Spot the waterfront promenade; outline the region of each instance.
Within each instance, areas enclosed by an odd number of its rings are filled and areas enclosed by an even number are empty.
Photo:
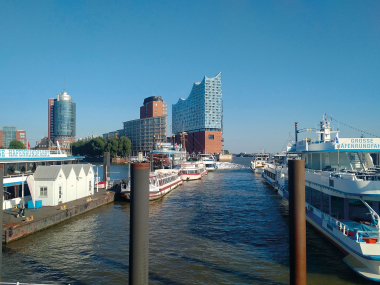
[[[3,211],[3,235],[2,239],[3,243],[8,243],[15,240],[38,231],[43,230],[58,223],[62,222],[82,213],[89,211],[95,208],[114,201],[115,199],[115,192],[102,189],[100,189],[97,193],[95,188],[95,194],[57,206],[47,206],[36,209],[25,209],[25,217],[16,217],[20,209],[11,209]],[[29,219],[33,216],[32,220]]]

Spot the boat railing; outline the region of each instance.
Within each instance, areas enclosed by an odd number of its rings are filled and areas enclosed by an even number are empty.
[[[356,242],[376,243],[380,243],[379,235],[379,231],[358,231],[360,230],[356,231]],[[364,234],[367,234],[368,236],[369,237],[364,237]],[[368,235],[371,233],[375,234],[372,236]],[[366,238],[368,241],[368,242],[365,240]]]
[[[343,235],[348,236],[348,233],[349,227],[345,224],[340,221],[337,220],[333,218],[336,222],[336,224],[338,228],[343,234]]]
[[[337,229],[341,231],[344,236],[348,236],[349,234],[349,230],[353,227],[350,227],[344,223],[335,218],[334,218],[328,214],[324,213],[317,208],[307,203],[307,209],[311,212],[318,217],[319,217],[329,225],[334,225],[338,228]]]
[[[380,174],[379,174],[375,172],[361,172],[345,170],[340,171],[342,172],[336,173],[330,173],[330,177],[332,178],[336,178],[352,180],[353,180],[355,176],[357,180],[366,181],[380,181]]]

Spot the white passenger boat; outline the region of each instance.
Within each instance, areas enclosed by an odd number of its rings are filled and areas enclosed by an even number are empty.
[[[160,169],[150,174],[149,181],[149,199],[150,201],[158,199],[165,195],[177,187],[183,184],[183,180],[178,174],[178,170],[174,169]],[[130,200],[130,180],[129,184],[122,187],[121,192],[121,196],[126,198],[126,199]]]
[[[203,159],[200,157],[189,157],[181,164],[181,168],[179,170],[179,174],[184,181],[202,179],[202,177],[208,173],[203,162]]]
[[[266,183],[270,184],[272,186],[276,189],[279,189],[284,183],[284,175],[281,175],[281,171],[286,161],[286,152],[281,152],[283,153],[279,153],[271,155],[266,162],[264,168],[262,175],[262,177]]]
[[[259,174],[263,173],[266,163],[270,155],[270,154],[265,153],[261,152],[261,153],[254,154],[254,155],[251,161],[250,170],[254,173],[259,173]]]
[[[217,170],[218,167],[216,163],[216,159],[214,155],[212,154],[199,154],[199,158],[200,156],[203,160],[203,162],[207,171],[213,171]]]
[[[380,168],[374,165],[371,154],[380,154],[380,138],[339,138],[338,131],[331,131],[329,120],[324,116],[318,132],[318,138],[313,141],[309,140],[297,141],[287,153],[287,159],[305,159],[305,200],[307,221],[347,254],[343,261],[359,274],[371,280],[380,281],[380,227],[379,223],[380,195]],[[279,183],[279,194],[287,200],[289,196],[287,184],[288,172],[286,163],[276,170],[276,177],[280,177]],[[331,133],[336,133],[335,138],[331,139]],[[297,137],[297,125],[296,127],[296,139]]]

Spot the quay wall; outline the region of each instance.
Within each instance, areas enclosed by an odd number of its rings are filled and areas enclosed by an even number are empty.
[[[16,225],[5,229],[5,237],[2,242],[8,243],[21,238],[38,231],[43,230],[49,227],[91,210],[98,207],[114,201],[117,197],[117,193],[107,191],[105,195],[101,197],[90,200],[84,203],[79,205],[73,206],[64,210],[60,210],[55,214],[51,215],[35,220]]]
[[[232,154],[220,154],[219,157],[219,161],[222,162],[231,162],[232,160]]]

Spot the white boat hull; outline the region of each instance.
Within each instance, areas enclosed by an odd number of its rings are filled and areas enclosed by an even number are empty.
[[[149,194],[149,200],[151,201],[156,200],[162,197],[170,192],[174,189],[183,184],[183,180],[181,179],[179,179],[179,180],[169,184],[170,185],[163,186],[159,188],[155,187],[150,187]],[[129,189],[121,192],[121,196],[127,199],[128,200],[130,200],[130,191]]]

